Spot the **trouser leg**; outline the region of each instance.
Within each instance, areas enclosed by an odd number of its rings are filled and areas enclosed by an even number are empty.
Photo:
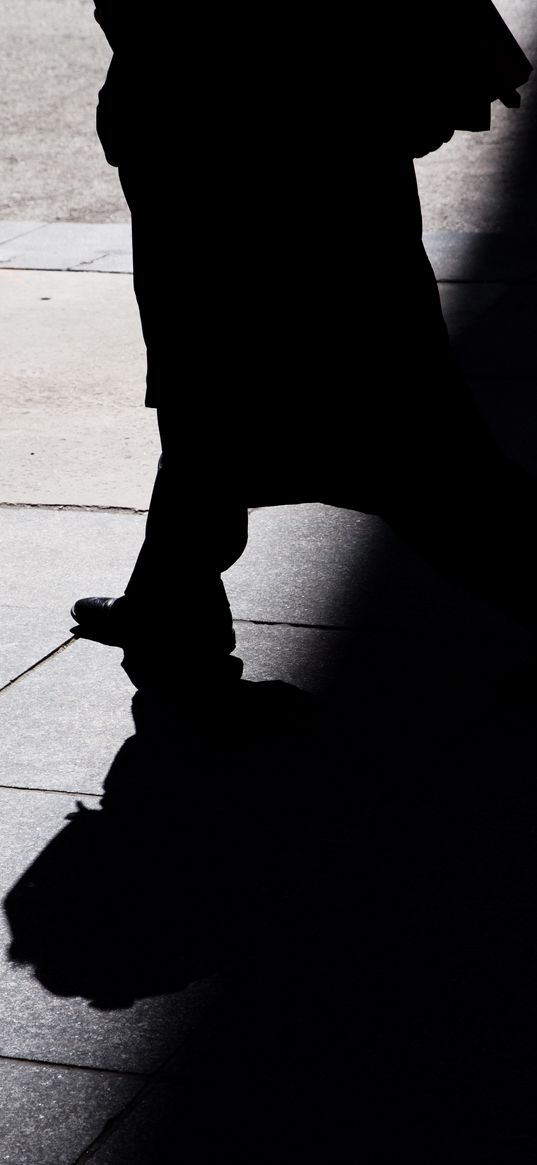
[[[147,182],[146,172],[138,163],[120,168],[120,178],[132,214],[134,282],[148,358],[148,403],[156,405],[162,446],[162,454],[150,504],[144,542],[125,592],[139,628],[144,623],[144,611],[158,606],[172,612],[197,611],[216,635],[218,625],[230,624],[229,610],[219,575],[241,555],[247,540],[247,507],[230,475],[230,421],[221,401],[209,397],[215,387],[193,383],[194,370],[191,349],[191,330],[184,318],[184,303],[188,296],[188,262],[176,285],[154,244],[155,208],[154,187]],[[202,297],[189,315],[195,329],[199,328],[204,306]],[[185,261],[186,247],[180,258]]]
[[[144,541],[125,592],[131,606],[143,622],[143,610],[154,610],[163,605],[168,614],[176,612],[179,617],[198,612],[206,627],[231,623],[220,575],[238,559],[246,546],[248,515],[247,506],[206,468],[197,479],[193,466],[182,464],[179,419],[163,407],[158,413],[162,444],[162,453],[150,503]]]

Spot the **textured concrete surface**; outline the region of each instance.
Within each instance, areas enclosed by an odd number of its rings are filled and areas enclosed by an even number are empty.
[[[110,1131],[98,1146],[92,1159],[95,1165],[115,1165],[119,1161],[128,1161],[130,1165],[151,1165],[160,1158],[162,1153],[174,1153],[185,1140],[174,1134],[178,1123],[185,1133],[188,1125],[189,1155],[196,1152],[195,1143],[191,1128],[191,1089],[181,1089],[178,1085],[161,1084],[150,1091],[120,1125]],[[256,1147],[252,1144],[251,1149],[255,1160]],[[168,1135],[163,1135],[163,1125]]]
[[[40,228],[42,224],[35,222],[27,222],[7,219],[0,222],[0,244],[4,244],[13,240],[18,239]]]
[[[134,689],[120,665],[121,650],[81,641],[72,643],[44,666],[37,667],[4,694],[0,711],[3,727],[0,748],[0,770],[3,784],[22,788],[51,789],[100,795],[104,778],[118,750],[133,728],[129,707]],[[95,738],[96,725],[98,745]]]
[[[83,595],[121,593],[129,576],[143,536],[145,520],[140,514],[104,513],[83,510],[0,507],[0,534],[4,551],[0,576],[4,603],[10,608],[47,612],[52,605],[57,617],[64,619],[61,642],[67,638],[71,620],[69,612],[74,601]]]
[[[131,280],[128,274],[90,274],[43,271],[1,271],[0,276],[0,309],[3,325],[3,355],[0,383],[3,405],[3,420],[0,441],[0,500],[33,503],[62,503],[147,508],[158,457],[159,445],[154,411],[143,408],[145,388],[145,353]]]
[[[75,270],[122,273],[132,273],[132,249],[130,224],[80,223],[61,222],[48,224],[36,224],[33,229],[28,229],[28,224],[0,224],[0,268],[7,267],[16,269]]]
[[[2,1099],[0,1118],[0,1142],[3,1165],[70,1165],[88,1145],[101,1134],[107,1122],[120,1112],[142,1086],[140,1080],[62,1067],[35,1065],[8,1061],[0,1059],[0,1092]]]
[[[107,165],[95,132],[96,94],[103,82],[111,53],[105,40],[93,17],[93,4],[86,0],[2,0],[4,63],[0,110],[2,120],[0,217],[44,221],[125,222],[125,211],[116,173]]]
[[[223,577],[236,618],[288,624],[392,630],[424,628],[430,620],[440,617],[448,623],[461,626],[481,618],[487,621],[487,608],[482,607],[437,573],[395,536],[380,518],[315,504],[300,506],[284,506],[257,510],[250,516],[250,535],[248,545],[242,557]]]
[[[34,608],[0,605],[0,624],[4,629],[0,644],[0,689],[57,648],[69,638],[65,613],[59,608],[48,608],[44,605]]]

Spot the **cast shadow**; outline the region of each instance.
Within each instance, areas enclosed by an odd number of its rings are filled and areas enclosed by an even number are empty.
[[[124,742],[106,778],[99,809],[91,809],[78,802],[63,828],[10,891],[4,903],[12,934],[10,959],[31,965],[43,986],[56,994],[81,996],[102,1008],[124,1007],[143,997],[176,991],[246,953],[256,932],[281,898],[294,893],[304,873],[305,850],[322,843],[321,808],[317,801],[325,777],[322,753],[327,743],[317,720],[316,700],[284,682],[253,684],[240,681],[225,702],[211,707],[209,696],[196,722],[191,713],[138,692],[132,701],[136,733]]]
[[[235,1160],[302,1161],[319,1149],[332,1160],[396,1160],[401,1143],[414,1145],[416,1159],[457,1161],[463,1145],[476,1160],[513,1159],[513,1138],[530,1147],[537,1144],[532,1104],[537,860],[533,829],[537,800],[527,765],[536,734],[527,732],[535,687],[522,675],[518,690],[498,693],[497,708],[448,740],[444,730],[453,710],[450,674],[444,677],[445,712],[419,751],[415,720],[406,736],[402,728],[415,702],[418,678],[367,704],[358,643],[350,640],[339,658],[339,678],[330,697],[313,697],[286,683],[239,683],[230,701],[197,718],[137,693],[133,705],[136,733],[126,741],[110,768],[99,810],[78,809],[6,897],[5,908],[13,937],[10,958],[31,966],[42,985],[54,994],[83,996],[100,1009],[124,1008],[146,996],[176,992],[208,975],[228,976],[228,987],[194,1030],[178,1081],[168,1082],[171,1109],[145,1129],[147,1148],[127,1149],[130,1163],[192,1159],[202,1145]]]

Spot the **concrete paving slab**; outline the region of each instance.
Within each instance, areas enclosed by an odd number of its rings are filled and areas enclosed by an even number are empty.
[[[262,626],[236,622],[237,654],[244,662],[244,679],[254,681],[280,680],[318,696],[331,696],[342,706],[352,707],[350,726],[355,747],[378,757],[392,752],[396,733],[414,732],[416,756],[422,746],[429,749],[431,737],[445,742],[448,729],[473,719],[477,708],[492,703],[503,677],[533,663],[537,637],[503,619],[494,624],[454,627],[431,623],[427,629],[410,628],[399,630],[317,631],[300,627]]]
[[[60,791],[80,795],[100,796],[109,770],[124,741],[135,732],[130,709],[134,688],[121,667],[121,650],[81,640],[75,642],[0,694],[0,784],[11,788]],[[342,633],[293,628],[263,627],[240,622],[236,624],[237,653],[244,661],[244,678],[253,681],[279,679],[313,692],[323,692],[332,687],[337,678]]]
[[[3,226],[0,222],[0,268],[67,271],[84,270],[132,273],[132,246],[130,225],[127,221],[121,224],[71,223],[67,222],[44,224],[33,230],[25,229],[25,224],[20,224],[19,231],[13,230],[2,242]]]
[[[77,641],[0,694],[0,721],[2,728],[0,751],[0,782],[7,786],[95,794],[101,794],[103,781],[118,750],[133,730],[130,705],[134,689],[120,665],[122,654],[120,650],[84,641]]]
[[[535,154],[533,148],[537,91],[536,71],[521,89],[521,109],[507,110],[498,100],[492,104],[491,130],[478,133],[457,131],[451,141],[438,150],[415,161],[425,226],[429,230],[484,231],[493,233],[508,230],[523,230],[535,238],[534,196],[535,182]],[[537,16],[528,0],[503,0],[497,6],[529,58],[534,64],[537,27]]]
[[[0,276],[0,312],[2,316],[3,351],[0,387],[3,404],[3,419],[0,440],[0,502],[147,507],[160,449],[155,412],[144,408],[146,358],[132,282],[129,275],[65,273],[42,271],[1,271]]]
[[[71,638],[72,619],[70,609],[74,601],[83,594],[101,592],[103,587],[114,594],[122,592],[143,537],[144,517],[140,515],[0,507],[0,544],[1,548],[0,589],[2,600],[0,607],[0,689]]]
[[[0,1059],[0,1089],[2,1100],[0,1115],[0,1146],[3,1165],[71,1165],[79,1156],[102,1132],[107,1122],[119,1113],[143,1085],[139,1079],[98,1072],[14,1062]]]
[[[398,540],[379,518],[315,504],[258,509],[250,517],[250,539],[244,555],[223,577],[235,619],[323,627],[361,627],[386,630],[426,627],[437,618],[454,627],[470,626],[477,620],[486,625],[499,617],[441,577]],[[122,593],[143,538],[144,518],[140,515],[85,511],[0,508],[0,536],[3,549],[0,587],[5,607],[15,610],[13,628],[20,625],[25,609],[39,614],[54,610],[54,627],[61,628],[61,643],[69,637],[71,604],[81,595]],[[4,634],[8,643],[15,641],[8,609]],[[188,616],[202,622],[204,613],[193,604]],[[84,666],[91,667],[89,655]]]
[[[67,815],[74,807],[74,797],[62,794],[46,795],[42,793],[25,794],[21,791],[0,788],[0,800],[2,804],[2,816],[0,820],[0,828],[2,832],[2,847],[0,853],[1,894],[3,898],[13,880],[19,877],[49,840],[63,825]],[[5,1047],[0,1047],[0,1055],[8,1054]],[[90,807],[93,803],[90,797],[86,802]]]
[[[0,592],[4,606],[18,610],[31,609],[44,614],[52,607],[63,622],[62,642],[67,638],[72,621],[69,613],[74,600],[85,595],[122,593],[143,539],[146,516],[132,513],[114,513],[86,510],[63,510],[35,508],[0,507],[0,542],[2,549],[0,572]]]
[[[236,654],[244,661],[243,680],[255,682],[279,680],[300,688],[305,691],[321,695],[332,689],[338,679],[340,655],[343,644],[349,633],[340,631],[320,631],[303,628],[275,626],[262,626],[236,620],[235,629],[237,643]]]
[[[192,1094],[190,1089],[167,1083],[154,1086],[110,1131],[95,1148],[92,1158],[94,1165],[155,1165],[157,1161],[176,1161],[182,1158],[196,1160],[200,1150],[206,1160],[217,1159],[205,1155],[209,1152],[205,1139],[208,1134],[207,1123],[213,1124],[214,1110],[210,1094],[206,1096],[206,1127],[200,1127],[196,1138],[192,1126]],[[256,1147],[251,1144],[252,1160],[256,1158]],[[228,1145],[221,1147],[227,1156]]]
[[[405,696],[412,684],[413,702],[419,704],[421,717],[433,724],[441,713],[447,675],[453,677],[452,707],[456,703],[461,715],[474,704],[476,690],[493,692],[498,676],[531,658],[534,647],[533,638],[502,618],[472,625],[414,624],[398,630],[320,631],[303,627],[269,626],[236,621],[237,654],[244,662],[244,680],[255,681],[279,680],[313,693],[324,694],[335,690],[343,670],[348,688],[347,661],[351,659],[352,685],[361,734],[366,734],[387,704],[406,713]],[[98,797],[122,743],[134,733],[130,707],[134,689],[120,666],[121,650],[79,640],[38,668],[0,695],[0,783],[11,788],[60,791]]]
[[[385,531],[384,524],[349,511],[334,510],[321,504],[256,509],[250,517],[248,546],[242,557],[223,577],[235,618],[316,625],[351,625],[356,621],[355,608],[360,579],[364,589],[375,548],[380,551]]]
[[[235,618],[257,621],[322,626],[364,627],[368,629],[397,630],[422,627],[439,618],[451,625],[460,627],[490,616],[482,607],[434,571],[398,539],[382,520],[373,516],[317,504],[260,508],[251,515],[249,543],[242,557],[223,577]]]
[[[375,611],[383,627],[408,617],[410,607],[423,608],[423,565],[399,545],[381,520],[356,513],[320,505],[275,507],[254,511],[250,519],[250,539],[246,552],[224,578],[236,618],[318,625],[355,625],[366,620],[369,627]],[[145,521],[142,515],[86,511],[0,508],[0,533],[3,548],[0,588],[5,606],[18,608],[53,609],[64,614],[66,633],[70,626],[69,610],[74,600],[82,595],[122,593],[142,541]],[[436,580],[437,600],[445,599],[447,583]],[[191,617],[203,619],[203,611],[191,610]],[[434,605],[435,598],[430,593],[427,603]],[[388,555],[391,573],[385,570]]]
[[[95,129],[95,109],[97,93],[103,83],[111,51],[102,32],[93,19],[93,6],[79,0],[3,0],[2,12],[5,55],[2,96],[3,133],[0,148],[0,217],[49,221],[125,221],[125,205],[115,170],[107,165]]]
[[[179,991],[137,1001],[130,1006],[93,1008],[86,998],[54,994],[39,983],[29,968],[8,962],[7,951],[12,937],[5,916],[0,916],[0,982],[0,1056],[28,1060],[138,1074],[152,1073],[178,1048],[215,994],[211,980],[199,980]],[[75,810],[75,797],[58,794],[0,789],[0,894],[2,899],[49,842],[65,827],[67,814]],[[73,919],[57,919],[64,924],[66,938],[72,932]],[[142,917],[140,921],[140,942],[151,940],[143,933],[145,924]],[[48,956],[54,961],[52,944]],[[101,956],[106,967],[106,950]]]
[[[18,239],[40,228],[43,224],[36,222],[25,222],[14,220],[5,220],[0,222],[0,245],[12,240]]]
[[[0,625],[2,629],[0,639],[0,689],[56,649],[70,637],[66,629],[65,612],[52,608],[33,609],[8,607],[0,604]]]

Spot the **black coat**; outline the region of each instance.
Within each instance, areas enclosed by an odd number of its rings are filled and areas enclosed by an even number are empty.
[[[359,141],[374,149],[397,136],[412,154],[421,152],[419,146],[431,123],[447,128],[483,129],[489,126],[491,101],[499,99],[510,105],[517,102],[516,89],[526,81],[532,68],[490,0],[450,0],[449,5],[431,4],[429,0],[383,5],[380,14],[361,13],[358,25],[348,6],[330,10],[330,16],[300,4],[243,9],[215,8],[209,15],[206,7],[162,15],[162,6],[138,5],[125,0],[99,0],[95,13],[115,53],[99,102],[98,129],[108,160],[114,165],[134,153],[187,153],[200,141],[211,151],[220,151],[225,138],[226,156],[233,155],[235,164],[260,141],[269,152],[274,145],[284,158],[309,147],[330,151],[330,141],[336,148]]]

